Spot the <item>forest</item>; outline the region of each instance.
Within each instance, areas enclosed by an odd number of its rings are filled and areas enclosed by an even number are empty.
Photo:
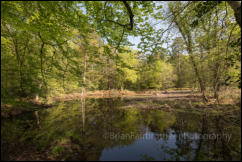
[[[169,2],[161,1],[1,1],[1,151],[1,160],[134,160],[241,160],[241,37],[241,1],[173,1]],[[211,139],[179,138],[181,134],[187,133],[205,135],[217,134],[219,136],[231,134],[231,140],[226,141],[224,137],[211,141]],[[140,136],[130,139],[109,139],[107,135],[131,134]],[[137,141],[144,139],[146,133],[152,134],[155,144],[150,141],[138,145]],[[157,138],[158,134],[166,134],[167,138]],[[162,150],[150,151],[159,145]],[[115,149],[120,146],[126,147],[118,151]],[[140,152],[136,148],[142,148]],[[172,139],[174,133],[176,137]]]

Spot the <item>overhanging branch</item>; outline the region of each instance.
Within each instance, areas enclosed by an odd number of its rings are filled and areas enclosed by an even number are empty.
[[[133,28],[133,22],[134,24],[133,19],[134,15],[133,14],[131,8],[127,2],[125,1],[123,1],[123,2],[125,6],[128,11],[130,20],[130,24],[127,25],[131,25],[129,26],[131,27],[126,29],[132,30]]]
[[[134,16],[130,6],[129,5],[126,1],[123,1],[123,2],[125,6],[128,11],[130,22],[129,24],[122,24],[116,21],[112,20],[105,20],[103,21],[108,21],[116,24],[124,28],[127,28],[129,30],[133,30],[134,23],[133,18]],[[105,5],[106,7],[106,2]]]

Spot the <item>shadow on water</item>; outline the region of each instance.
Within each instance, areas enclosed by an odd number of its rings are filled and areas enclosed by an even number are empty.
[[[108,98],[110,99],[83,99],[79,101],[75,101],[61,102],[58,106],[44,110],[34,114],[29,114],[18,118],[2,120],[1,142],[2,148],[1,152],[3,160],[32,160],[37,158],[41,160],[240,160],[241,138],[241,125],[236,124],[222,116],[182,112],[167,112],[160,110],[149,110],[133,108],[125,109],[118,108],[126,100]],[[10,147],[14,143],[22,143],[18,148],[22,151]]]

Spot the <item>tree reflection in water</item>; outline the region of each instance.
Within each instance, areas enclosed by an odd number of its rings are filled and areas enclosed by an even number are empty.
[[[225,117],[209,114],[199,114],[184,112],[167,112],[160,110],[144,110],[135,108],[123,109],[119,108],[120,103],[125,101],[111,99],[83,99],[80,101],[75,101],[61,102],[58,106],[39,112],[41,125],[41,129],[27,129],[22,134],[21,140],[24,142],[29,142],[39,150],[44,151],[48,153],[48,159],[61,160],[156,160],[238,160],[241,158],[240,153],[240,141],[241,137],[240,130],[241,126],[233,124]],[[232,139],[228,140],[224,137],[215,139],[196,138],[200,135],[213,134],[230,134]],[[5,121],[2,125],[2,129],[6,129],[14,121]],[[22,122],[16,125],[16,129],[20,129],[24,125],[23,122],[27,119],[15,119]],[[3,133],[3,139],[6,139]]]

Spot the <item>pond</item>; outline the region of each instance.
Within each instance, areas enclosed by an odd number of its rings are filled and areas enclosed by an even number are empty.
[[[149,109],[143,109],[132,107],[123,109],[120,105],[126,100],[111,99],[88,99],[81,101],[67,101],[59,103],[57,106],[37,112],[33,112],[10,119],[2,119],[1,130],[2,159],[11,160],[31,160],[35,159],[44,160],[140,160],[236,160],[241,160],[241,128],[240,119],[236,119],[215,114],[169,111]],[[36,119],[36,113],[39,117],[39,125]]]

